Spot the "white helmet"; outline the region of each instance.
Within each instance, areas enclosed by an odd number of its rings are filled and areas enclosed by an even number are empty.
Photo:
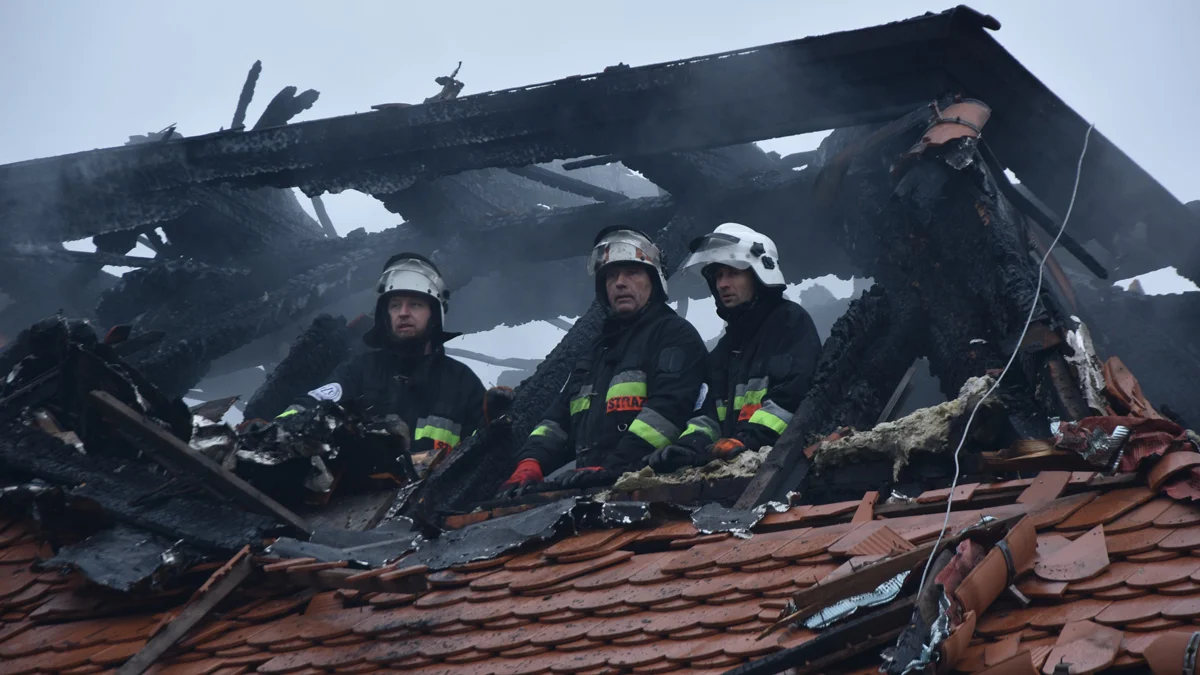
[[[766,287],[784,287],[786,283],[778,262],[778,252],[775,244],[770,238],[746,226],[736,223],[726,223],[717,227],[713,233],[694,239],[690,245],[691,254],[683,264],[682,269],[700,266],[703,275],[710,264],[726,265],[738,269],[752,269],[760,282]]]
[[[382,301],[393,293],[402,292],[418,293],[428,296],[439,310],[439,318],[443,321],[448,308],[449,293],[444,280],[432,262],[421,256],[411,253],[403,253],[392,257],[385,266],[377,285],[378,300]]]
[[[653,268],[663,300],[667,297],[667,285],[662,254],[658,247],[643,232],[617,226],[603,229],[597,236],[588,261],[589,273],[597,277],[597,293],[603,303],[607,303],[607,297],[603,292],[603,279],[600,273],[607,265],[622,262],[635,262]]]

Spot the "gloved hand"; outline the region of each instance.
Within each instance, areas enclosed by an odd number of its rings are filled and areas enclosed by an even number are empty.
[[[727,461],[731,460],[747,449],[743,442],[735,438],[720,438],[711,446],[710,451],[712,458]]]
[[[486,391],[483,406],[484,423],[489,425],[509,413],[514,399],[514,392],[512,388],[505,386],[493,386]]]
[[[569,489],[582,489],[612,484],[617,476],[612,472],[599,466],[578,468],[557,481],[560,486]]]
[[[657,450],[643,459],[655,472],[660,474],[671,473],[683,468],[691,466],[701,466],[709,461],[707,454],[694,448],[683,445],[670,445]]]
[[[532,486],[540,484],[544,481],[543,471],[539,462],[533,459],[526,459],[520,461],[510,478],[501,485],[496,495],[497,499],[509,499],[518,497],[526,493]]]

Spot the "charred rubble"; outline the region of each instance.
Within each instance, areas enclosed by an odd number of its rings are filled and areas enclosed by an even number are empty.
[[[990,37],[997,21],[963,7],[905,22],[660,66],[611,68],[595,76],[467,97],[457,67],[422,104],[384,103],[365,114],[293,124],[319,97],[287,86],[248,129],[246,121],[262,65],[252,67],[227,130],[186,138],[171,127],[115,148],[0,167],[0,219],[38,224],[0,236],[1,332],[9,336],[0,363],[0,509],[37,520],[51,547],[39,566],[81,572],[112,599],[195,591],[198,569],[221,565],[200,591],[260,574],[344,593],[348,603],[401,605],[424,591],[427,570],[449,588],[466,567],[527,552],[582,530],[638,530],[680,520],[699,536],[751,538],[811,508],[818,529],[940,513],[956,525],[915,548],[890,530],[891,552],[793,595],[769,631],[820,630],[819,637],[744,666],[743,673],[818,672],[836,658],[855,664],[883,648],[887,673],[945,672],[974,630],[974,622],[1034,559],[1035,533],[1025,516],[1075,497],[1142,482],[1182,503],[1200,498],[1194,392],[1200,361],[1191,339],[1198,294],[1151,296],[1114,287],[1111,280],[1174,265],[1186,278],[1200,279],[1197,217],[1043,86]],[[726,463],[659,476],[649,469],[627,474],[609,488],[564,491],[552,482],[518,500],[491,500],[523,441],[600,328],[603,314],[579,257],[600,227],[620,223],[647,231],[677,265],[692,238],[727,220],[745,223],[776,238],[790,271],[872,280],[820,322],[828,332],[812,389],[776,446]],[[362,347],[373,282],[384,259],[403,249],[427,251],[454,288],[447,328],[477,331],[508,323],[577,315],[558,344],[515,389],[509,410],[451,452],[418,459],[408,455],[409,430],[396,419],[368,419],[348,401],[275,417]],[[318,198],[346,188],[370,193],[405,222],[382,232],[338,234]],[[187,407],[181,399],[208,377],[266,367],[236,430],[221,421],[233,397]],[[962,487],[1039,473],[1036,484],[989,493],[994,514],[970,523],[950,517]],[[753,140],[833,129],[817,150],[786,158],[762,151]],[[936,380],[943,402],[908,413],[904,402],[922,363]],[[704,288],[671,280],[681,308]],[[96,253],[68,252],[61,244],[89,236]],[[138,267],[117,281],[100,270],[110,263]],[[294,186],[314,200],[315,221],[298,206]],[[1069,209],[1071,220],[1052,256],[1045,253]],[[638,553],[668,551],[666,539],[640,543]],[[156,250],[153,259],[129,256],[138,241]],[[974,582],[980,568],[1007,584]]]

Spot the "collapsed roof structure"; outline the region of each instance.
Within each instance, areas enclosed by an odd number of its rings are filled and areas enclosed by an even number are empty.
[[[990,35],[997,21],[964,7],[893,24],[653,66],[614,66],[599,74],[462,97],[456,70],[423,105],[382,104],[369,113],[290,124],[318,95],[285,88],[251,129],[243,123],[260,67],[252,68],[229,130],[187,138],[169,129],[125,146],[0,166],[0,286],[11,301],[0,313],[0,330],[15,337],[0,358],[0,476],[0,664],[7,673],[265,673],[474,672],[494,674],[723,672],[764,673],[951,672],[1081,674],[1125,667],[1191,673],[1200,633],[1185,632],[1199,596],[1199,451],[1186,423],[1200,415],[1192,394],[1200,366],[1189,339],[1198,294],[1150,298],[1106,283],[1169,265],[1200,281],[1197,217],[1012,58]],[[774,449],[676,475],[628,474],[609,490],[543,492],[516,502],[483,502],[602,319],[577,259],[599,226],[624,223],[648,231],[675,262],[690,238],[730,219],[772,235],[792,268],[875,280],[831,328],[811,392]],[[305,475],[291,470],[353,461],[348,448],[391,447],[399,436],[335,407],[250,437],[219,425],[225,400],[188,410],[178,398],[208,374],[278,363],[246,411],[271,417],[292,396],[314,386],[356,347],[360,323],[332,317],[370,285],[386,257],[402,249],[427,250],[456,289],[452,318],[464,330],[561,315],[582,315],[517,392],[510,415],[431,467],[360,466],[366,475],[385,470],[405,486],[341,493],[318,481],[334,501],[313,509],[278,487]],[[341,236],[303,214],[290,187],[314,197],[351,188],[373,195],[407,222],[384,232]],[[896,405],[923,356],[948,401],[894,421]],[[752,141],[834,128],[817,151],[783,158],[762,152]],[[107,263],[141,267],[114,283],[99,272]],[[67,252],[61,243],[92,236],[97,253]],[[154,259],[127,256],[140,239],[157,250]],[[60,308],[90,324],[59,318],[25,327]]]

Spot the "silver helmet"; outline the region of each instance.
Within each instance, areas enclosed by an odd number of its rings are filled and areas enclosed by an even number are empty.
[[[588,260],[589,273],[597,277],[597,294],[602,298],[602,302],[606,302],[606,297],[602,292],[602,269],[611,264],[626,262],[638,263],[651,268],[664,301],[667,295],[667,284],[663,256],[659,248],[642,232],[628,228],[610,227],[603,230],[598,234]]]

